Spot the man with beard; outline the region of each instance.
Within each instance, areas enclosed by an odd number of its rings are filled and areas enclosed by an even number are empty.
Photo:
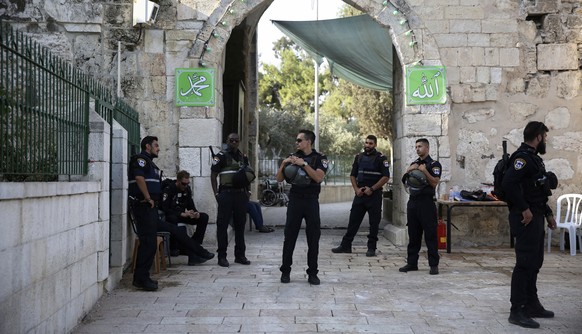
[[[228,235],[228,225],[231,218],[233,219],[234,230],[235,234],[235,247],[234,251],[235,259],[235,263],[246,265],[251,263],[245,256],[246,247],[244,237],[244,231],[246,219],[247,205],[248,199],[246,186],[242,186],[236,182],[235,175],[242,165],[249,165],[248,158],[238,149],[240,140],[239,136],[235,133],[230,133],[227,138],[227,148],[219,152],[213,159],[211,170],[211,185],[218,203],[217,225],[218,261],[218,265],[222,267],[229,267],[229,263],[227,259]],[[217,181],[217,177],[219,177],[219,187]]]
[[[376,150],[377,138],[373,135],[369,135],[364,144],[364,152],[360,153],[355,157],[350,175],[351,183],[355,193],[350,213],[348,227],[340,245],[332,250],[333,253],[352,253],[352,243],[367,211],[369,218],[369,230],[366,256],[371,257],[376,255],[376,247],[378,239],[379,224],[381,220],[382,200],[382,188],[388,181],[390,176],[389,169],[389,164],[386,156]]]
[[[544,248],[544,220],[547,220],[548,228],[556,229],[556,223],[551,209],[547,204],[552,189],[556,188],[558,183],[557,178],[553,173],[546,171],[541,155],[546,154],[546,142],[548,129],[543,122],[532,121],[527,124],[523,131],[524,141],[518,149],[510,158],[507,170],[502,183],[509,209],[510,234],[515,237],[516,264],[512,273],[510,301],[511,305],[510,314],[508,321],[513,324],[528,328],[538,328],[540,324],[530,318],[552,318],[554,313],[545,309],[538,299],[536,282],[538,273],[543,264]]]
[[[130,206],[132,213],[135,218],[135,223],[139,240],[133,280],[133,285],[138,288],[148,291],[154,291],[158,289],[158,282],[151,279],[149,270],[153,263],[157,249],[157,226],[159,218],[157,206],[161,198],[161,170],[154,164],[152,160],[158,157],[159,150],[158,138],[153,136],[145,136],[141,142],[141,152],[131,158],[128,171]]]

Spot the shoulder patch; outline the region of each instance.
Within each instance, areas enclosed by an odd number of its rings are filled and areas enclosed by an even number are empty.
[[[147,163],[145,159],[141,158],[138,158],[137,161],[138,165],[143,168],[144,167],[145,167]]]
[[[385,167],[389,167],[389,164],[388,160],[384,160],[384,163],[383,163]]]
[[[521,158],[516,158],[514,162],[514,169],[517,170],[521,170],[524,166],[525,168],[526,163],[525,159]]]
[[[441,168],[439,167],[433,167],[432,170],[433,174],[438,176],[439,175],[441,174]]]
[[[216,156],[214,156],[212,162],[213,165],[217,165],[219,163],[220,159],[220,157]]]
[[[323,159],[321,161],[323,166],[325,167],[323,168],[328,168],[328,161],[327,159]]]

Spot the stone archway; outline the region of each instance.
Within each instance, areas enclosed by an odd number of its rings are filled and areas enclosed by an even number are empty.
[[[408,163],[416,158],[413,148],[415,140],[420,137],[426,137],[431,141],[432,155],[442,163],[444,171],[441,180],[447,182],[450,178],[450,155],[447,126],[447,120],[450,109],[449,104],[425,106],[406,106],[404,98],[404,67],[416,64],[442,66],[436,43],[418,16],[413,12],[405,1],[385,1],[381,3],[372,3],[363,0],[343,1],[366,13],[381,25],[388,28],[398,57],[394,62],[394,104],[395,136],[393,140],[394,164],[394,205],[392,225],[388,226],[386,236],[396,244],[406,244],[405,224],[407,195],[399,181],[403,171]],[[254,33],[258,19],[273,1],[266,0],[253,3],[235,0],[216,8],[205,22],[188,53],[188,57],[200,66],[217,68],[221,73],[225,68],[225,59],[224,55],[228,41],[235,27],[245,22],[249,32]],[[247,109],[250,113],[256,110],[256,89],[246,91],[245,101],[255,101],[252,109],[247,103]],[[246,83],[256,84],[256,77],[246,77]],[[217,51],[210,55],[204,51],[209,48]],[[224,115],[216,110],[215,114],[224,120]],[[249,63],[247,58],[246,66],[252,67]],[[221,96],[223,92],[217,92],[217,96]],[[256,66],[256,59],[252,63]]]

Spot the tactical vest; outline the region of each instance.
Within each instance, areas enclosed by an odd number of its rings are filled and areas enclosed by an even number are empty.
[[[380,156],[380,153],[376,152],[374,154],[368,155],[362,153],[358,154],[358,173],[356,178],[358,186],[372,186],[382,178],[382,174],[378,167],[377,160]]]
[[[543,163],[542,158],[535,154],[529,153],[531,152],[523,151],[527,153],[531,159],[536,167],[536,172],[532,175],[530,179],[525,180],[522,184],[523,188],[523,194],[525,199],[528,203],[532,203],[541,204],[546,203],[548,199],[547,191],[544,186],[537,183],[536,181],[544,176],[546,172],[545,167]]]
[[[143,199],[143,195],[140,190],[135,179],[133,168],[135,161],[139,158],[144,159],[148,164],[149,168],[144,176],[147,188],[150,195],[154,200],[159,200],[162,191],[161,186],[161,176],[162,172],[160,170],[153,162],[148,155],[143,152],[132,156],[130,161],[128,173],[129,187],[128,191],[130,196],[135,197],[139,199]]]
[[[242,157],[242,161],[237,161],[232,157],[232,153],[228,151],[222,151],[226,159],[226,165],[219,174],[219,182],[220,186],[227,187],[234,187],[233,180],[235,175],[244,163],[244,157]]]

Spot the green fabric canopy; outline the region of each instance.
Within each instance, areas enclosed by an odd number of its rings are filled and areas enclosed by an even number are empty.
[[[332,74],[361,86],[372,89],[385,91],[392,89],[393,73],[392,61],[393,57],[391,39],[387,29],[382,27],[367,15],[356,16],[329,20],[313,21],[272,21],[276,27],[307,52],[320,64],[325,57],[330,65]]]

